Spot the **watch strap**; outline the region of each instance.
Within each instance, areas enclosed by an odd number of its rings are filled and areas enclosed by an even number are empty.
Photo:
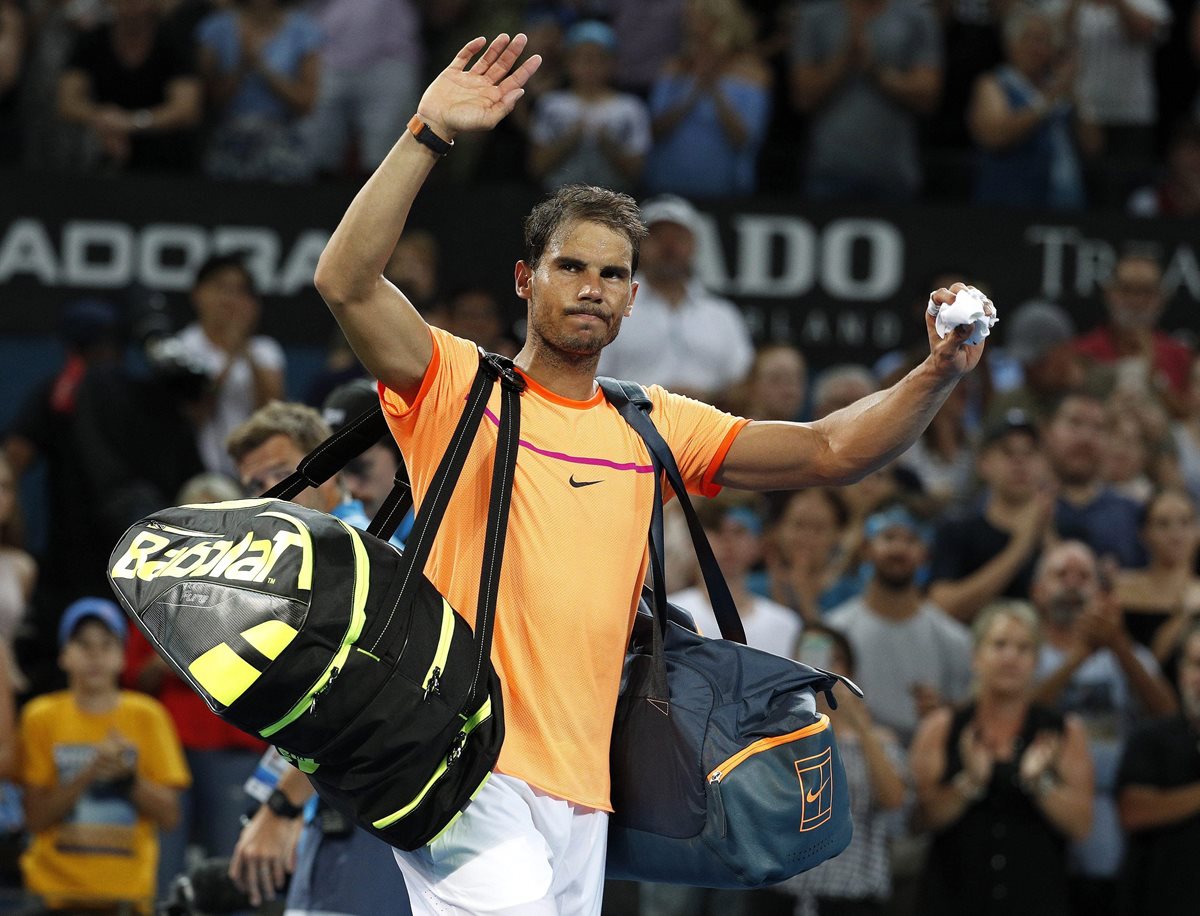
[[[422,121],[419,115],[414,115],[410,120],[407,127],[417,141],[431,150],[439,156],[444,157],[449,153],[454,141],[448,141],[438,135],[426,124]]]
[[[295,819],[303,813],[303,806],[294,805],[280,789],[274,788],[266,800],[265,805],[277,816],[289,819]]]

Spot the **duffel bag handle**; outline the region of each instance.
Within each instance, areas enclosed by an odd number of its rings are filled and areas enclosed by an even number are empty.
[[[289,500],[308,487],[318,488],[336,474],[349,462],[390,434],[380,406],[377,404],[345,424],[300,461],[295,472],[262,494],[265,497]]]

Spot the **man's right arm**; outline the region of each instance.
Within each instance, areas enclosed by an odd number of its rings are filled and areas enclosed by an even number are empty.
[[[407,398],[418,387],[432,356],[432,341],[424,320],[404,294],[382,275],[402,231],[414,199],[438,158],[406,130],[370,179],[357,194],[331,238],[318,263],[314,283],[336,318],[353,350],[370,374]]]
[[[432,356],[432,340],[423,318],[403,294],[382,275],[406,222],[412,204],[438,157],[407,130],[354,199],[319,260],[314,281],[360,360],[369,373],[406,399],[417,391]],[[471,61],[484,49],[485,39],[479,37],[462,48],[452,63],[435,78],[421,98],[417,115],[436,135],[449,142],[460,132],[491,129],[510,112],[524,92],[523,86],[541,63],[537,54],[513,69],[527,41],[524,35],[499,35],[473,65]]]

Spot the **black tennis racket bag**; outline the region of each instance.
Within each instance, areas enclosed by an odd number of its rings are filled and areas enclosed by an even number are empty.
[[[524,383],[505,360],[485,355],[463,414],[418,514],[403,554],[387,542],[412,497],[398,485],[365,533],[329,515],[285,501],[307,486],[318,486],[387,432],[379,407],[350,422],[308,456],[293,475],[262,498],[163,509],[132,526],[115,546],[110,563],[110,582],[121,604],[155,649],[221,719],[272,744],[311,779],[323,799],[364,828],[396,847],[412,850],[429,842],[463,810],[494,768],[504,736],[501,685],[489,658],[519,429],[519,395]],[[430,549],[497,379],[504,394],[498,447],[493,473],[476,633],[422,574]]]

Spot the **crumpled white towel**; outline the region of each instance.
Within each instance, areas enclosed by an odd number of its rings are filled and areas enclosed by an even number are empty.
[[[967,287],[957,293],[953,302],[941,307],[930,298],[928,305],[928,312],[935,317],[935,327],[940,338],[944,338],[953,329],[963,325],[973,325],[972,334],[963,342],[972,345],[978,344],[990,335],[991,328],[999,319],[993,304],[990,316],[985,310],[984,305],[988,300],[981,292],[973,287]]]

